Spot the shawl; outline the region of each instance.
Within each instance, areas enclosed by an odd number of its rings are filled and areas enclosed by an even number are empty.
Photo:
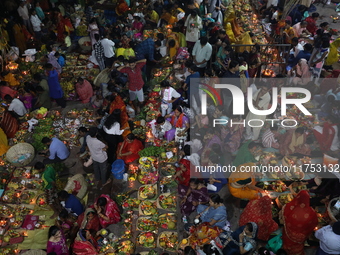
[[[173,114],[171,120],[171,124],[177,128],[182,128],[183,124],[183,119],[184,115],[185,114],[181,113],[177,120],[176,125],[175,122],[176,118],[175,114]]]
[[[81,231],[83,229],[80,229],[74,242],[73,246],[73,250],[74,254],[79,255],[95,255],[99,253],[97,251],[93,244],[90,243],[92,242],[87,241],[85,237],[82,236]]]
[[[112,200],[108,195],[103,194],[98,198],[97,198],[95,202],[96,204],[98,200],[101,196],[102,197],[106,198],[107,202],[106,206],[105,207],[105,212],[104,214],[110,219],[107,221],[101,218],[99,218],[100,224],[103,228],[105,228],[110,225],[113,224],[115,224],[119,222],[121,218],[119,209],[115,201]]]
[[[179,162],[179,164],[183,164],[185,166],[186,170],[186,171],[182,173],[181,178],[182,179],[177,178],[178,182],[180,183],[178,184],[181,184],[185,186],[189,186],[190,178],[190,168],[191,164],[189,160],[185,159],[181,159]],[[179,170],[180,170],[180,168],[176,169]]]
[[[295,150],[295,147],[299,147],[298,146],[303,144],[304,142],[304,135],[300,135],[299,137],[296,136],[296,132],[294,130],[294,133],[293,133],[291,141],[288,147],[292,152],[293,154]]]
[[[92,208],[87,208],[84,213],[81,214],[78,218],[77,222],[80,229],[87,229],[89,230],[94,229],[92,230],[98,231],[100,227],[99,226],[100,224],[99,219],[97,215],[95,215],[93,219],[89,221],[87,220],[87,216],[90,212],[94,212],[96,211]]]

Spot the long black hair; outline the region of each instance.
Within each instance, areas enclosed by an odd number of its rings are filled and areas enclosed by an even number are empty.
[[[114,110],[112,114],[108,116],[104,124],[104,126],[108,129],[110,129],[116,121],[117,122],[120,124],[120,118],[121,110],[119,109],[115,109],[117,110]]]
[[[48,232],[48,238],[49,238],[56,235],[57,232],[61,230],[56,226],[51,226]]]

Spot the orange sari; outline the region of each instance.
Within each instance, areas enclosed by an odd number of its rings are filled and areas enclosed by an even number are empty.
[[[282,208],[284,225],[282,238],[283,242],[283,249],[287,251],[288,254],[293,255],[304,255],[304,243],[313,232],[315,227],[318,225],[318,220],[317,215],[313,208],[310,207],[310,198],[309,193],[305,190],[299,192],[297,196],[289,203]]]
[[[109,114],[112,114],[114,110],[118,109],[121,110],[120,120],[121,124],[121,129],[123,129],[127,127],[129,127],[129,122],[128,124],[129,117],[127,113],[126,106],[122,98],[118,95],[117,95],[114,100],[115,101],[111,102],[110,107]],[[132,132],[128,129],[127,131],[126,129],[122,135],[123,139],[125,139],[128,134]]]

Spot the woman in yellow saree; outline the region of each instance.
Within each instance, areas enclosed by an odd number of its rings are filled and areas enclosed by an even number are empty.
[[[340,46],[340,38],[338,38],[330,44],[330,48],[329,53],[327,57],[324,65],[329,66],[337,62],[339,58],[338,55],[338,49]]]
[[[9,149],[7,136],[6,135],[2,129],[0,127],[0,156],[4,155],[8,150]]]
[[[237,167],[235,172],[231,173],[228,184],[229,190],[231,194],[235,197],[242,199],[249,200],[257,199],[261,197],[261,192],[262,194],[263,190],[255,186],[256,182],[255,177],[256,164],[254,163],[246,163]]]

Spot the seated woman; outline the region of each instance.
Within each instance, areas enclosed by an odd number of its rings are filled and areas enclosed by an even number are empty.
[[[197,214],[196,218],[200,218],[203,223],[205,222],[209,223],[209,225],[213,227],[216,226],[220,228],[226,227],[225,226],[227,222],[227,214],[225,204],[224,206],[223,201],[221,198],[218,194],[211,194],[209,202],[209,206],[207,205],[201,205],[203,204],[198,205],[197,210],[198,216]]]
[[[228,185],[230,193],[235,197],[242,199],[253,200],[253,199],[257,199],[261,197],[261,193],[263,193],[263,190],[255,186],[256,185],[255,174],[253,171],[243,171],[244,169],[258,167],[253,163],[247,163],[239,166],[237,168],[236,172],[231,173],[231,174],[228,180]]]
[[[297,86],[301,85],[302,86],[306,86],[311,80],[312,74],[309,70],[309,66],[306,59],[300,59],[299,63],[291,70],[291,74],[292,76],[296,76],[292,79],[292,83]],[[293,70],[294,72],[293,74],[292,72]]]
[[[280,137],[280,146],[279,150],[281,155],[287,156],[291,154],[298,153],[305,155],[310,155],[310,150],[306,150],[304,145],[306,142],[306,136],[305,131],[303,127],[298,127],[300,128],[290,130]]]
[[[225,173],[215,173],[210,175],[209,179],[206,180],[208,185],[207,187],[209,193],[217,193],[223,188],[226,183],[227,185],[227,178],[225,177]],[[210,159],[208,165],[211,166],[215,166],[217,165],[222,167],[228,165],[224,163],[222,163],[225,156],[220,156],[224,154],[217,154],[213,151],[210,157]],[[220,146],[217,144],[216,144],[216,145]]]
[[[66,209],[62,209],[62,210],[59,214],[59,220],[56,221],[56,226],[58,226],[62,231],[63,232],[66,239],[71,239],[69,240],[73,241],[79,228],[78,227],[77,223],[74,218],[70,215]]]
[[[117,159],[123,159],[126,165],[127,164],[131,163],[136,160],[140,157],[138,153],[140,151],[144,148],[144,147],[141,141],[137,139],[136,138],[134,134],[130,133],[123,142],[118,144],[117,155]]]
[[[223,254],[226,255],[253,254],[257,247],[257,240],[256,242],[257,236],[258,228],[257,224],[253,222],[250,222],[245,225],[240,227],[235,231],[231,233],[227,233],[226,236],[228,242],[223,250]]]
[[[271,205],[271,200],[269,196],[265,196],[261,198],[256,200],[251,200],[247,205],[240,217],[239,226],[243,226],[249,222],[255,222],[258,226],[258,239],[265,241],[269,239],[270,235],[279,228],[277,223],[273,220],[271,208],[272,204]]]
[[[112,200],[108,195],[102,194],[96,201],[94,204],[94,208],[96,211],[99,217],[100,225],[102,228],[105,228],[112,224],[115,224],[119,222],[121,218],[119,209],[115,201]]]
[[[53,252],[58,255],[69,255],[69,251],[66,243],[66,239],[61,229],[56,226],[51,226],[48,233],[47,252],[47,253],[51,253]]]
[[[324,122],[323,127],[319,126],[314,127],[313,132],[320,146],[321,151],[326,152],[332,151],[330,152],[337,151],[339,148],[339,144],[338,131],[337,120],[332,116],[328,116],[327,118],[326,116],[326,121]]]
[[[181,185],[187,187],[189,186],[190,178],[190,163],[191,163],[188,159],[182,158],[179,162],[179,167],[176,168],[176,173],[172,178],[176,180],[180,186]]]
[[[285,205],[281,211],[281,219],[284,225],[282,238],[283,244],[283,249],[287,251],[288,254],[293,254],[300,255],[305,254],[304,249],[304,244],[305,242],[313,232],[315,227],[318,225],[318,218],[316,213],[312,207],[310,207],[310,198],[309,193],[305,190],[301,190],[298,194],[291,202]]]
[[[189,186],[179,185],[178,189],[179,197],[181,200],[181,205],[180,205],[182,216],[183,214],[183,220],[186,224],[187,219],[185,218],[190,215],[199,205],[208,203],[209,199],[209,197],[207,189],[203,182],[203,180],[197,179],[190,179],[190,181]]]
[[[180,140],[184,140],[184,142],[187,138],[187,132],[189,129],[189,121],[188,117],[184,115],[182,106],[177,106],[175,110],[169,115],[166,115],[165,118],[167,118],[170,122],[173,128],[165,134],[166,137],[168,141],[172,141],[175,137],[175,141],[179,142]]]
[[[86,229],[91,231],[92,230],[96,232],[100,230],[100,223],[99,218],[96,212],[93,208],[87,208],[84,213],[79,216],[78,215],[77,223],[80,229]]]
[[[110,253],[113,253],[114,251],[113,249],[109,249],[104,252],[100,253],[98,251],[98,244],[94,237],[95,233],[95,232],[88,230],[84,229],[80,229],[78,233],[77,237],[73,245],[73,253],[76,255],[102,255]]]

